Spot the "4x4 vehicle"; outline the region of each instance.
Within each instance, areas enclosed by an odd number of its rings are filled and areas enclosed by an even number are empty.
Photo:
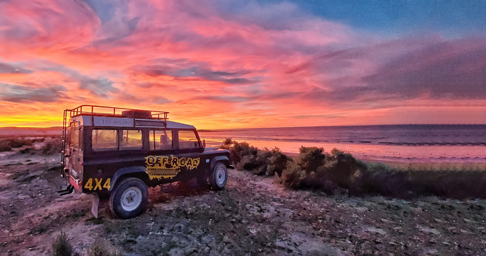
[[[67,189],[60,191],[61,195],[71,193],[75,188],[78,192],[94,194],[92,212],[97,218],[99,198],[109,198],[109,205],[112,212],[119,218],[131,218],[143,212],[148,200],[148,187],[179,181],[187,181],[195,178],[199,185],[209,187],[215,190],[219,190],[225,187],[228,178],[227,169],[229,165],[229,151],[215,148],[205,148],[205,142],[201,142],[195,126],[168,121],[168,112],[132,109],[87,105],[83,105],[76,108],[64,110],[63,133],[62,175],[68,179],[70,184]]]

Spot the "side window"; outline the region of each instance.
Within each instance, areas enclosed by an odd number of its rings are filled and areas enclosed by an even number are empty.
[[[122,130],[122,136],[120,144],[120,149],[126,149],[141,150],[143,146],[142,139],[142,131],[140,130]]]
[[[169,150],[173,148],[172,137],[172,131],[170,130],[151,130],[149,135],[150,141],[150,150]]]
[[[199,143],[195,133],[193,130],[180,130],[179,133],[179,148],[183,149],[192,148],[199,148]]]
[[[117,131],[115,130],[104,130],[96,129],[92,131],[92,147],[93,151],[119,150],[118,149],[117,136]]]

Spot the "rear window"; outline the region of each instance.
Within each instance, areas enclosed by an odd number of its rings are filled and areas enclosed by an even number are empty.
[[[180,130],[179,133],[179,148],[183,149],[192,148],[199,148],[199,143],[195,133],[193,130]]]
[[[122,136],[120,144],[120,149],[129,149],[138,150],[142,149],[143,145],[142,138],[142,131],[140,130],[122,130]]]
[[[172,130],[151,130],[149,135],[150,141],[150,150],[169,150],[173,148],[172,134]]]
[[[102,130],[96,129],[92,131],[92,147],[93,151],[101,151],[114,150],[118,150],[117,135],[117,131],[115,130]]]
[[[79,126],[75,125],[74,124],[71,128],[70,135],[70,143],[71,147],[79,148]]]

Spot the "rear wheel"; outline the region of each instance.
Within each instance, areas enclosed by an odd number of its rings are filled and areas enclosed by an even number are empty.
[[[218,163],[217,163],[212,172],[209,178],[209,182],[213,190],[220,190],[224,188],[226,184],[228,177],[227,168],[225,164],[221,162],[220,162]]]
[[[140,179],[131,177],[123,180],[116,185],[110,196],[110,208],[113,214],[120,218],[126,219],[134,217],[142,213],[144,210],[148,201],[148,189],[144,182]]]

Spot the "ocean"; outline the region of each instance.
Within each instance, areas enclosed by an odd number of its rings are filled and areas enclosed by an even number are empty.
[[[203,131],[199,131],[201,139],[205,139],[208,146],[219,146],[225,138],[231,138],[239,142],[247,142],[251,145],[261,148],[270,148],[279,147],[283,152],[292,153],[298,153],[300,146],[310,146],[323,147],[325,151],[329,152],[334,148],[346,151],[360,158],[381,160],[436,161],[463,161],[486,162],[486,125],[376,125],[372,126],[336,126],[314,127],[270,128],[236,129]]]

